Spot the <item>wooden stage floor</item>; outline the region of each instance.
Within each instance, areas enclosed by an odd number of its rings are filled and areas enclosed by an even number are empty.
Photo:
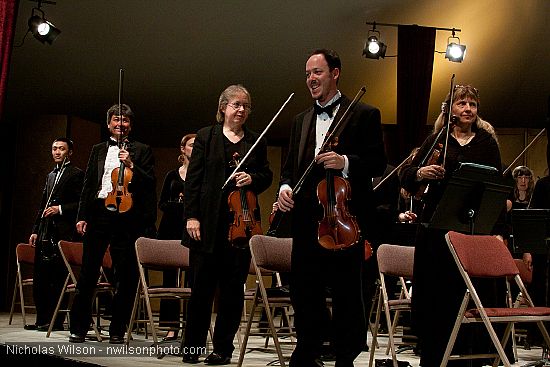
[[[148,355],[151,351],[152,338],[146,339],[142,334],[136,335],[129,345],[133,349],[124,349],[124,345],[109,345],[108,339],[101,342],[91,340],[81,344],[68,343],[69,331],[54,331],[48,339],[45,332],[24,330],[20,313],[15,315],[12,324],[8,325],[9,313],[0,313],[0,351],[2,366],[11,366],[24,361],[50,361],[57,366],[110,366],[133,367],[172,366],[188,366],[182,364],[180,356],[168,354],[159,360],[155,355]],[[265,339],[257,336],[252,336],[248,344],[249,350],[244,361],[244,366],[251,367],[279,366],[275,349],[271,347],[269,352],[261,351],[254,348],[262,347]],[[521,366],[540,359],[541,349],[536,347],[529,350],[518,347],[519,360],[513,366]],[[399,360],[406,361],[415,367],[419,366],[419,359],[410,351],[405,351],[397,355]],[[375,358],[380,359],[389,358],[384,354],[387,343],[387,338],[379,338],[381,348],[376,349]],[[364,352],[356,359],[355,366],[368,366],[369,352]],[[236,349],[233,355],[231,367],[237,365],[239,344],[236,339],[235,344]],[[164,344],[167,352],[179,350],[179,341],[172,344]],[[292,350],[292,345],[285,345],[283,350],[284,356],[289,356]],[[34,315],[30,313],[27,317],[28,322],[34,321]],[[39,348],[46,356],[39,356],[35,354]],[[334,362],[326,361],[325,366],[334,366]]]

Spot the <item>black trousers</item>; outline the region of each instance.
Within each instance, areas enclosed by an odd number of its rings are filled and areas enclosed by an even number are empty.
[[[244,302],[244,285],[247,278],[251,257],[249,249],[239,249],[230,247],[226,239],[221,246],[215,248],[214,253],[210,254],[195,250],[190,250],[190,260],[192,268],[192,294],[188,306],[188,310],[184,341],[185,348],[200,348],[206,345],[207,334],[210,326],[212,309],[215,293],[219,289],[217,309],[217,315],[215,324],[212,350],[225,356],[231,356],[234,349],[233,341],[240,324]]]
[[[46,260],[41,255],[41,247],[44,244],[38,243],[35,253],[35,259],[33,279],[33,296],[36,308],[36,320],[35,324],[39,326],[49,324],[54,312],[68,272],[60,254],[59,250],[56,245],[53,250],[56,255],[50,257]],[[65,313],[60,313],[54,323],[56,327],[61,327],[63,324]],[[61,307],[66,308],[67,301],[64,297]]]
[[[83,239],[83,262],[81,272],[78,280],[76,293],[70,314],[70,326],[71,332],[80,335],[85,335],[90,327],[94,291],[99,275],[104,254],[109,244],[113,265],[113,275],[114,279],[110,279],[116,288],[112,303],[112,317],[109,330],[110,335],[121,336],[125,335],[139,280],[135,251],[135,241],[138,236],[139,223],[131,212],[123,213],[111,212],[106,210],[101,200],[97,200],[93,216],[87,224],[87,230]]]
[[[330,327],[332,334],[332,342],[336,356],[336,366],[353,366],[353,361],[361,352],[365,346],[367,335],[367,328],[362,295],[362,268],[364,260],[364,249],[362,241],[351,247],[338,251],[326,250],[319,245],[317,239],[317,222],[310,217],[293,213],[293,218],[309,218],[309,221],[295,225],[292,254],[292,273],[290,285],[291,298],[295,314],[295,324],[297,335],[297,344],[290,361],[290,367],[304,367],[315,366],[315,360],[319,358],[326,329]],[[326,287],[332,290],[332,318],[330,326],[326,320]]]

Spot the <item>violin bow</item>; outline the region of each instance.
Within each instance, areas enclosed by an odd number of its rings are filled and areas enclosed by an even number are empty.
[[[123,143],[123,139],[122,120],[123,119],[122,112],[122,102],[121,104],[122,99],[123,87],[124,69],[120,67],[119,72],[119,79],[118,100],[118,104],[119,124],[119,128],[118,145],[121,150],[122,148]]]
[[[530,148],[533,144],[546,130],[546,128],[543,128],[535,137],[519,154],[506,169],[503,173],[503,177],[504,176],[508,173],[519,158]]]
[[[67,156],[65,156],[62,162],[60,167],[59,172],[56,176],[54,181],[50,192],[47,199],[45,207],[42,210],[42,219],[44,216],[44,210],[50,206],[50,204],[51,198],[56,187],[63,173],[65,168],[65,164],[67,160]]]
[[[238,171],[242,165],[250,155],[257,145],[261,140],[271,126],[275,121],[279,115],[286,106],[290,100],[294,96],[294,92],[292,92],[269,123],[264,130],[260,135],[256,141],[241,160],[240,160],[233,171],[228,177],[224,183],[221,189],[225,189],[225,188],[229,182]]]
[[[445,148],[443,156],[443,161],[442,166],[445,167],[448,143],[450,133],[450,129],[452,121],[452,109],[454,94],[454,82],[455,74],[453,73],[451,78],[450,87],[450,94],[449,92],[450,97],[448,105],[446,106],[447,112],[446,127],[447,127],[445,144]]]
[[[400,169],[400,168],[415,154],[411,152],[404,160],[387,175],[381,179],[381,180],[373,189],[373,191],[375,191],[386,181]]]

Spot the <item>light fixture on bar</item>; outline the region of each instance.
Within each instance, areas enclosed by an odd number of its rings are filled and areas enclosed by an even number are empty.
[[[379,40],[380,36],[380,32],[376,30],[376,23],[373,23],[373,28],[369,32],[367,36],[367,40],[363,52],[363,56],[367,58],[374,59],[379,59],[380,57],[384,58],[386,53],[387,46]]]
[[[462,62],[465,56],[466,50],[466,46],[460,44],[460,38],[455,36],[455,31],[453,28],[452,32],[452,36],[448,37],[446,50],[445,54],[445,58],[453,62]],[[458,42],[452,42],[452,40],[456,40]]]
[[[47,43],[51,45],[52,43],[62,31],[57,28],[50,22],[46,19],[45,14],[40,8],[42,3],[46,3],[55,5],[57,3],[53,1],[39,0],[30,0],[38,3],[37,7],[32,9],[31,16],[28,21],[28,31],[30,31],[36,39],[43,43]]]

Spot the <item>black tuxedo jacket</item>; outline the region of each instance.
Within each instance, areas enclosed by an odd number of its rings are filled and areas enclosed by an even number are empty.
[[[76,232],[76,217],[80,195],[84,178],[84,171],[77,167],[69,163],[65,167],[61,176],[52,191],[52,187],[55,180],[56,173],[55,169],[47,175],[46,182],[44,186],[41,202],[33,228],[31,233],[38,233],[41,218],[51,192],[50,205],[60,205],[62,213],[54,215],[51,219],[55,229],[55,235],[58,237],[53,240],[73,240]]]
[[[138,221],[135,226],[148,225],[153,225],[156,220],[156,182],[154,172],[154,159],[151,147],[142,143],[135,141],[130,141],[127,146],[131,159],[134,164],[133,172],[133,176],[128,188],[132,195],[132,200],[133,204],[132,209],[128,212],[135,216]],[[102,142],[93,146],[88,162],[78,210],[77,221],[90,221],[90,216],[94,207],[92,203],[96,200],[101,187],[101,183],[104,172],[105,161],[109,145],[109,142]]]
[[[333,149],[336,153],[347,156],[349,162],[348,179],[352,190],[349,208],[352,214],[356,216],[363,234],[368,232],[368,217],[372,215],[375,206],[372,189],[372,178],[382,175],[386,166],[386,158],[381,128],[381,119],[380,112],[377,108],[359,102],[347,116],[344,127],[338,135],[338,144]],[[282,171],[280,184],[287,184],[293,188],[298,181],[313,158],[313,152],[314,147],[308,146],[308,135],[316,122],[316,115],[312,107],[297,115],[292,123],[288,156]],[[310,211],[311,215],[293,215],[294,223],[294,230],[301,230],[297,226],[300,221],[311,221],[313,216],[317,218],[322,209],[318,203],[316,208],[305,209],[301,207],[300,213]],[[344,96],[329,131],[332,131],[351,102],[348,98]],[[304,191],[311,191],[324,176],[323,175],[309,185],[304,184],[302,191],[298,193],[296,205],[300,205],[300,195],[313,197],[317,194]]]

